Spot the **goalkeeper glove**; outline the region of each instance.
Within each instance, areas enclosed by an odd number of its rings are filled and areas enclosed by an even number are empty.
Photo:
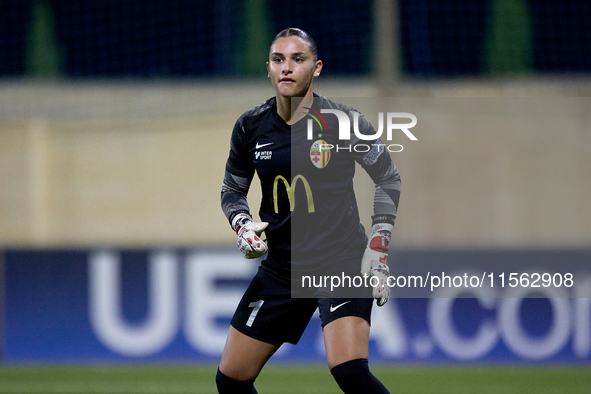
[[[254,222],[248,213],[238,213],[232,221],[232,227],[235,229],[238,236],[237,245],[240,251],[244,254],[245,258],[251,259],[260,257],[267,253],[268,249],[266,242],[259,237],[268,225],[268,222]]]
[[[393,225],[389,223],[375,223],[372,227],[368,245],[363,256],[361,266],[361,274],[370,277],[370,284],[376,284],[376,286],[372,286],[372,295],[377,301],[377,306],[382,306],[387,302],[390,292],[390,288],[387,283],[388,278],[390,274],[387,258],[388,254],[388,246],[390,241]],[[372,279],[373,276],[378,279]]]

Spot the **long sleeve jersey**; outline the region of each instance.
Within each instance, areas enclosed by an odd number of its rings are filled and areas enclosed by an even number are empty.
[[[400,175],[380,139],[360,140],[353,131],[354,124],[358,124],[358,131],[366,136],[375,135],[375,131],[365,117],[352,109],[316,94],[308,115],[290,126],[277,113],[276,99],[272,98],[244,113],[237,121],[232,132],[230,151],[226,166],[221,196],[222,209],[230,222],[239,213],[250,213],[246,197],[255,172],[259,175],[262,191],[262,198],[259,213],[261,220],[270,223],[265,231],[269,248],[269,254],[277,260],[303,265],[329,261],[334,256],[349,249],[364,247],[366,242],[365,231],[361,225],[353,185],[356,162],[368,173],[375,185],[373,221],[395,222],[400,192]],[[323,109],[339,110],[350,118],[350,140],[340,140],[338,117],[330,113],[321,113]]]

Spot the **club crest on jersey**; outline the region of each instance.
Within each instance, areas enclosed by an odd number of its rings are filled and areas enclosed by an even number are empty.
[[[314,166],[321,169],[325,167],[328,163],[331,155],[329,145],[323,140],[316,140],[312,145],[310,149],[310,158]]]

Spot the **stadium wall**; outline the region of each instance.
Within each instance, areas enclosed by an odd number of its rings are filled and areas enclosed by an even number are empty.
[[[46,84],[7,82],[0,85],[0,217],[0,245],[21,247],[144,246],[165,245],[231,245],[235,240],[219,207],[219,196],[231,130],[240,113],[273,95],[269,83],[236,83],[221,81],[150,83],[56,83]],[[567,96],[587,96],[591,85],[586,81],[531,80],[493,83],[453,82],[426,85],[409,83],[387,91],[366,80],[319,81],[318,92],[333,98],[394,96],[433,99],[447,97],[448,107],[421,113],[415,132],[419,139],[392,156],[402,175],[403,191],[394,243],[402,248],[544,247],[585,247],[591,243],[591,204],[587,203],[591,190],[591,113],[588,99]],[[358,193],[363,222],[367,224],[371,210],[373,193]],[[374,187],[362,170],[357,172],[356,187],[366,191]],[[252,211],[256,214],[260,196],[256,178],[249,199]],[[514,97],[513,101],[472,99],[453,101],[452,97]],[[414,107],[419,108],[427,101],[416,101]]]
[[[268,83],[236,83],[223,80],[155,83],[39,83],[3,82],[0,88],[0,360],[4,363],[37,362],[218,362],[229,319],[258,262],[246,262],[234,248],[235,238],[219,208],[219,195],[231,130],[239,114],[273,94]],[[404,141],[404,151],[392,154],[403,178],[403,193],[395,232],[393,262],[416,262],[439,269],[435,261],[454,261],[458,267],[474,267],[476,262],[490,255],[524,272],[543,258],[561,266],[568,264],[588,266],[590,238],[591,114],[587,97],[591,86],[587,80],[538,80],[533,81],[489,82],[403,83],[393,91],[364,80],[319,81],[318,92],[334,98],[398,96],[400,107],[385,110],[417,111],[416,142]],[[497,288],[493,296],[475,289],[468,300],[459,293],[435,293],[429,298],[394,298],[373,314],[370,354],[373,361],[401,363],[447,362],[522,363],[588,363],[591,356],[591,280],[587,274],[575,275],[586,286],[528,293]],[[298,346],[285,346],[273,360],[281,362],[322,362],[324,357],[319,322],[316,315]],[[361,170],[355,180],[363,220],[366,225],[372,210],[373,184]],[[248,199],[255,213],[260,196],[256,179]]]

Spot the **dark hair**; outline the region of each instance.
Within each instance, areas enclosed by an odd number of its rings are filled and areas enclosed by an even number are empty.
[[[278,38],[296,36],[309,43],[309,48],[313,56],[314,61],[318,61],[318,52],[316,44],[313,38],[305,31],[301,29],[297,28],[287,28],[278,33],[273,40],[272,45]]]

